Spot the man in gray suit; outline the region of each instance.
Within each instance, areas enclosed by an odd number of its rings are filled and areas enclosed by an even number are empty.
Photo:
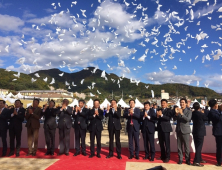
[[[185,149],[185,154],[186,164],[188,165],[192,164],[190,162],[190,147],[189,143],[191,130],[190,127],[190,123],[192,115],[192,112],[185,106],[187,106],[187,102],[186,98],[181,98],[180,100],[180,104],[181,108],[177,108],[175,109],[175,113],[174,120],[177,120],[176,132],[177,134],[177,140],[178,152],[179,160],[178,164],[182,164],[183,156],[183,144]]]

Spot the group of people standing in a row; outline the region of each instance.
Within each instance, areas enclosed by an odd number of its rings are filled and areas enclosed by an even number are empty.
[[[100,108],[100,101],[95,98],[93,109],[86,109],[84,100],[79,100],[79,106],[73,107],[68,107],[69,101],[66,99],[63,100],[62,107],[55,109],[55,102],[52,100],[42,109],[38,107],[39,103],[39,99],[33,99],[33,106],[26,109],[22,108],[20,99],[15,101],[15,108],[9,109],[5,109],[5,100],[0,100],[0,136],[2,137],[3,147],[2,156],[6,156],[7,146],[6,138],[7,134],[7,130],[9,127],[10,145],[10,152],[8,156],[14,155],[15,149],[14,142],[16,138],[16,156],[19,156],[21,141],[22,123],[25,117],[27,121],[26,125],[27,129],[28,143],[29,150],[27,156],[31,155],[35,156],[37,151],[40,124],[39,119],[43,116],[45,117],[44,126],[45,139],[47,147],[47,151],[44,155],[54,155],[55,145],[55,133],[57,126],[59,129],[59,139],[60,149],[58,155],[69,155],[70,135],[72,125],[75,132],[75,139],[76,151],[74,156],[79,155],[81,150],[82,155],[86,156],[86,146],[85,141],[87,129],[90,133],[90,153],[89,158],[95,157],[94,142],[96,137],[97,143],[97,157],[100,158],[101,146],[101,136],[103,128],[102,122],[103,116],[103,112]],[[170,122],[171,118],[177,121],[176,129],[177,137],[178,154],[179,158],[178,164],[182,164],[183,156],[183,145],[185,149],[185,154],[186,164],[191,165],[190,160],[190,146],[189,142],[191,133],[190,124],[191,118],[193,121],[193,137],[196,151],[193,165],[198,166],[204,166],[200,163],[207,163],[202,159],[201,154],[204,138],[206,134],[205,121],[211,120],[213,124],[213,134],[216,139],[216,149],[217,166],[221,166],[222,129],[222,115],[218,110],[218,105],[216,100],[210,100],[208,105],[212,108],[207,116],[201,112],[199,103],[193,103],[193,113],[187,105],[187,101],[185,97],[180,100],[180,108],[176,107],[172,110],[167,107],[167,100],[161,99],[161,109],[151,108],[150,102],[145,102],[143,111],[135,107],[135,100],[131,99],[129,102],[130,108],[124,111],[123,117],[127,119],[127,128],[129,144],[129,159],[135,158],[139,160],[139,135],[141,130],[144,142],[145,154],[144,160],[148,159],[154,162],[155,154],[154,134],[157,130],[161,153],[161,157],[159,159],[166,163],[170,161],[170,132],[172,132],[172,127]],[[122,160],[121,152],[120,132],[122,128],[121,123],[121,108],[117,107],[117,102],[114,98],[111,102],[111,106],[107,105],[107,111],[105,115],[108,119],[109,143],[109,153],[106,158],[113,158],[114,146],[114,135],[115,137],[117,158]],[[59,117],[58,127],[56,123],[56,115]],[[135,143],[135,154],[133,144],[133,143]],[[72,116],[75,120],[73,125]],[[34,148],[31,147],[34,142]],[[8,121],[10,122],[8,128]],[[157,122],[157,128],[155,125]]]

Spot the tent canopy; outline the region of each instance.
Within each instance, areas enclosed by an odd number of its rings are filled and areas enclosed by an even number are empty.
[[[122,98],[121,98],[117,104],[117,105],[121,105],[122,106],[120,107],[129,108],[129,105],[126,104]]]
[[[110,106],[111,104],[105,97],[105,99],[101,105],[100,104],[100,108],[107,108],[108,103]]]
[[[144,108],[144,106],[136,97],[135,103],[135,107],[142,108]]]
[[[89,108],[93,108],[93,100],[91,98],[86,104],[88,107]]]
[[[71,104],[69,104],[69,106],[74,107],[76,104],[78,107],[78,100],[76,99],[75,98]]]

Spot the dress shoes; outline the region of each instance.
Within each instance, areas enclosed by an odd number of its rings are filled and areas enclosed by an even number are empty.
[[[179,160],[177,164],[181,165],[182,163],[181,159],[180,162]]]
[[[86,152],[83,152],[82,154],[83,156],[87,156]]]
[[[63,153],[58,153],[57,156],[59,156],[63,155]]]
[[[77,156],[80,155],[80,152],[76,152],[73,156]]]
[[[46,152],[45,155],[50,155],[50,152]]]
[[[201,161],[199,162],[201,163],[206,163],[208,162],[203,160]]]
[[[160,157],[155,159],[160,160],[165,160]]]
[[[108,159],[114,156],[112,155],[108,155],[106,158]]]
[[[135,159],[139,160],[139,156],[135,156]]]
[[[187,166],[188,165],[191,165],[190,161],[186,161]]]
[[[154,161],[154,158],[152,158],[150,159],[148,160],[152,162]]]
[[[8,157],[15,155],[14,154],[14,152],[10,152],[8,155]]]
[[[89,157],[90,158],[92,158],[96,155],[91,154]]]
[[[16,153],[16,157],[19,157],[21,155],[18,153]]]
[[[168,163],[169,162],[169,158],[165,158],[167,159],[163,160],[164,163]]]
[[[54,156],[54,152],[53,152],[49,155]]]
[[[97,157],[100,158],[101,158],[100,154],[97,154]]]
[[[32,156],[36,156],[36,153],[32,153]]]
[[[142,159],[144,160],[149,159],[149,158],[150,157],[146,156]]]
[[[69,153],[65,153],[66,156],[69,156]]]
[[[117,157],[118,159],[122,159],[121,155],[118,155]]]
[[[33,153],[29,153],[25,156],[31,156],[32,154]]]
[[[203,167],[205,165],[203,165],[199,163],[195,163],[194,161],[193,166]]]
[[[130,159],[134,158],[133,157],[133,155],[131,155],[127,158]]]
[[[221,166],[221,164],[217,163],[216,166]]]

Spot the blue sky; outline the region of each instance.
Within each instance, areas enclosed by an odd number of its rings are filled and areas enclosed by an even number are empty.
[[[0,0],[0,67],[20,72],[29,73],[44,69],[58,68],[62,71],[71,72],[76,72],[88,66],[96,67],[109,73],[114,73],[118,75],[138,80],[142,82],[155,84],[170,83],[180,83],[189,84],[195,86],[208,87],[218,92],[222,92],[221,85],[222,84],[221,65],[222,21],[222,10],[222,2],[211,0],[206,1],[190,0],[161,0],[157,1],[151,0],[84,0],[74,1],[28,0]],[[198,37],[201,37],[198,43]]]

